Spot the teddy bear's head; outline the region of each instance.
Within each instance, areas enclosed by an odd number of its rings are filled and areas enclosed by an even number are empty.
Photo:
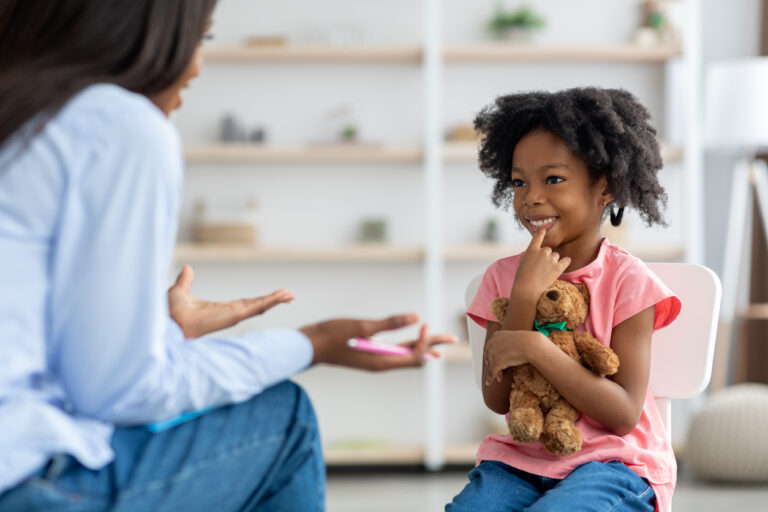
[[[586,319],[590,298],[587,288],[584,284],[573,284],[562,281],[556,280],[540,297],[537,303],[536,318],[542,324],[566,321],[567,329],[574,329],[584,323]]]

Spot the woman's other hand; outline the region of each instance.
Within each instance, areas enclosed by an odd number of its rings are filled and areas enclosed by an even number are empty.
[[[373,371],[381,371],[399,368],[423,366],[424,362],[424,354],[429,353],[436,357],[440,357],[440,353],[431,349],[434,345],[446,343],[456,343],[456,337],[449,334],[429,336],[427,324],[421,327],[418,339],[400,344],[413,350],[407,355],[378,354],[359,351],[348,346],[347,341],[352,338],[366,338],[383,331],[398,329],[418,322],[418,314],[399,314],[380,320],[334,319],[303,327],[301,330],[312,342],[314,350],[313,364],[323,363]]]
[[[210,302],[191,296],[190,291],[194,278],[193,269],[188,265],[184,265],[174,285],[169,289],[168,294],[170,316],[181,328],[186,338],[195,338],[235,325],[241,321],[254,316],[260,315],[279,304],[293,301],[294,295],[288,290],[278,290],[268,295],[254,298],[248,298],[224,302]]]

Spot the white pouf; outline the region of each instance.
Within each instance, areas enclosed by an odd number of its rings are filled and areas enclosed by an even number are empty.
[[[695,416],[692,421],[685,452],[685,460],[697,477],[712,480],[748,482],[768,482],[768,385],[758,384],[738,384],[724,389],[712,395],[706,404]]]

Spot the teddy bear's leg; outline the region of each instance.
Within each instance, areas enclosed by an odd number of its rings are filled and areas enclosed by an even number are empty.
[[[524,443],[530,443],[538,440],[542,432],[543,426],[543,414],[540,407],[538,398],[534,394],[527,390],[514,389],[510,395],[510,415],[508,420],[508,424],[511,437],[517,442]]]
[[[578,331],[573,333],[575,345],[582,358],[583,363],[587,365],[593,372],[600,376],[613,375],[618,371],[619,363],[618,357],[612,349],[602,344],[588,333]]]
[[[571,455],[581,449],[582,443],[581,433],[574,424],[580,413],[563,398],[559,398],[547,414],[541,438],[541,441],[546,450],[556,455],[563,456]]]

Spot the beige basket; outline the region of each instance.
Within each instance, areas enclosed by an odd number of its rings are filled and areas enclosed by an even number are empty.
[[[233,245],[253,247],[258,245],[259,241],[258,214],[255,201],[249,200],[246,208],[239,210],[228,209],[211,212],[203,202],[197,202],[195,209],[197,218],[193,230],[196,243],[210,245]]]

